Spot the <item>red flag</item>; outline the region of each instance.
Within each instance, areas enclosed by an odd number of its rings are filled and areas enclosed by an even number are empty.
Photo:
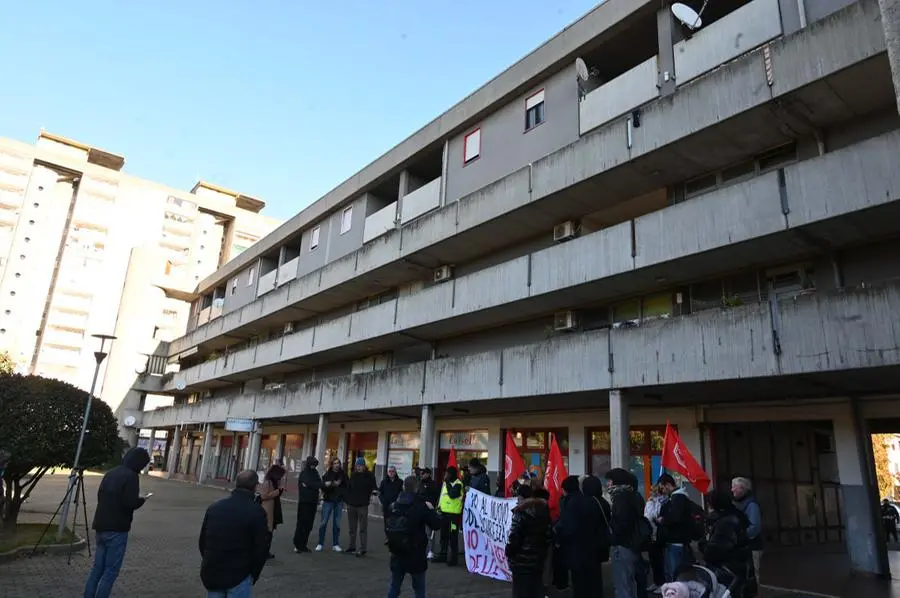
[[[513,482],[525,472],[525,464],[516,446],[511,432],[508,430],[506,435],[505,462],[505,497],[510,497],[512,493],[511,489]]]
[[[551,445],[545,475],[545,485],[550,495],[549,505],[552,519],[557,519],[559,515],[559,505],[562,494],[561,484],[568,475],[564,461],[556,439],[555,434],[551,434]]]
[[[447,467],[452,467],[456,468],[458,473],[457,458],[455,448],[454,446],[451,446]]]
[[[667,423],[662,454],[662,467],[668,470],[676,472],[683,476],[704,495],[708,491],[711,480],[683,443],[675,430]]]

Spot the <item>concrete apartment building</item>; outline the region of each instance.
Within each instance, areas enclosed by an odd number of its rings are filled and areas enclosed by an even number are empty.
[[[165,372],[167,360],[149,357],[159,353],[158,346],[184,334],[195,284],[274,229],[278,222],[259,213],[265,202],[199,181],[190,194],[123,173],[124,157],[42,131],[34,145],[0,138],[0,351],[8,351],[21,371],[60,379],[89,390],[100,344],[91,334],[112,334],[118,337],[101,369],[96,393],[118,410],[126,436],[136,441],[137,429],[124,426],[128,414],[118,409],[132,386],[137,372]]]
[[[179,364],[179,372],[138,381],[135,390],[174,395],[175,405],[143,413],[141,426],[177,438],[167,458],[168,472],[206,481],[248,466],[263,469],[279,455],[295,470],[305,454],[367,458],[381,474],[386,464],[444,466],[452,445],[461,458],[482,457],[494,477],[502,470],[505,433],[512,431],[530,468],[544,468],[550,433],[557,436],[571,473],[603,473],[612,466],[629,467],[646,491],[658,472],[663,430],[668,419],[720,486],[739,474],[754,480],[769,546],[832,546],[844,549],[854,570],[887,573],[887,558],[879,543],[869,431],[900,430],[900,120],[877,0],[718,0],[708,3],[698,30],[690,31],[658,0],[607,0],[198,284],[188,334],[171,342],[165,357]]]

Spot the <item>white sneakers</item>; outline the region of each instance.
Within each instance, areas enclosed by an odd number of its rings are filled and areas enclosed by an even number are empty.
[[[429,550],[426,558],[428,559],[426,560],[433,560],[434,556],[434,555],[433,551]]]
[[[332,547],[332,551],[338,553],[343,552],[341,547],[338,545],[336,545]]]
[[[332,547],[332,551],[335,552],[339,553],[343,552],[343,551],[339,545],[336,545]],[[322,544],[318,544],[315,548],[315,552],[321,552],[325,549],[324,548]]]
[[[322,552],[323,550],[323,545],[319,544],[314,548],[315,552]]]

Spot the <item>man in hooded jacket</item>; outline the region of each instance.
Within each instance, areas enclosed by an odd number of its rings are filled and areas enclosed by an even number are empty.
[[[317,469],[318,461],[313,455],[306,459],[303,471],[298,475],[298,516],[293,541],[295,553],[305,553],[310,551],[307,545],[315,518],[319,500],[319,494],[322,487],[322,479]]]
[[[641,555],[645,538],[642,533],[642,520],[650,527],[643,516],[644,506],[643,498],[636,491],[637,482],[635,476],[623,468],[614,468],[606,473],[611,501],[612,525],[611,554],[614,594],[614,598],[640,598],[646,594],[646,579],[640,581],[643,571],[643,561]],[[645,539],[649,540],[649,533]]]
[[[592,476],[585,477],[584,483],[586,487],[583,492],[577,476],[569,476],[561,483],[564,495],[559,519],[555,527],[556,540],[560,546],[562,562],[571,573],[573,598],[596,598],[602,596],[603,588],[601,564],[608,559],[610,527],[609,522],[609,514],[604,507],[605,500],[596,496],[602,493],[600,481]]]
[[[150,461],[149,453],[145,449],[137,447],[129,450],[125,455],[121,464],[105,474],[98,490],[97,505],[92,526],[96,533],[96,548],[93,567],[86,583],[84,594],[84,598],[108,598],[123,562],[134,511],[142,507],[146,499],[140,496],[139,474]]]

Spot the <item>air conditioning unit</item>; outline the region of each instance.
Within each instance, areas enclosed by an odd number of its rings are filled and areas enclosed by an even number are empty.
[[[294,323],[292,322],[287,322],[286,324],[285,322],[283,334],[286,335],[292,334],[294,331]]]
[[[444,282],[452,278],[453,272],[452,266],[446,265],[442,266],[434,270],[434,282],[438,283],[440,282]]]
[[[570,310],[566,310],[555,313],[553,327],[554,331],[570,331],[576,328],[577,322],[576,313]]]
[[[553,238],[554,242],[563,242],[575,238],[576,234],[576,225],[574,221],[566,221],[555,226],[553,230]]]

